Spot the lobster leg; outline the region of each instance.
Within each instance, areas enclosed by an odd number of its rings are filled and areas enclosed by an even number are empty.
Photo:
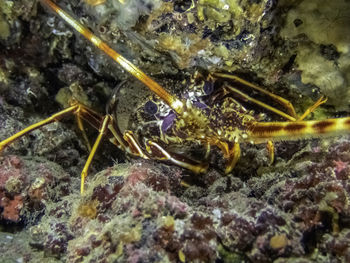
[[[272,165],[274,161],[275,151],[274,143],[270,140],[268,142],[267,140],[266,147],[269,154],[269,158],[270,160],[269,165]]]
[[[81,195],[84,191],[84,184],[87,173],[93,157],[98,147],[103,136],[106,134],[107,130],[112,133],[113,137],[116,141],[115,144],[111,138],[111,142],[113,143],[123,150],[124,150],[133,155],[138,156],[145,159],[149,159],[148,155],[143,150],[131,131],[127,131],[122,135],[118,127],[113,124],[113,117],[110,115],[106,115],[103,120],[101,128],[99,130],[99,134],[93,146],[88,158],[87,162],[86,162],[81,175]]]
[[[101,127],[99,130],[99,134],[93,146],[86,162],[82,171],[81,176],[81,194],[85,193],[84,192],[84,186],[86,175],[87,177],[88,170],[91,164],[93,158],[101,141],[103,136],[105,135],[108,125],[112,118],[110,115],[106,115],[103,120]]]
[[[302,114],[302,116],[300,116],[297,120],[297,121],[301,121],[305,119],[308,115],[315,111],[320,105],[324,104],[327,100],[328,99],[323,97],[325,96],[321,96],[317,101]]]
[[[181,167],[188,169],[196,173],[204,173],[208,167],[208,163],[199,163],[181,156],[167,151],[157,143],[152,141],[148,141],[146,145],[146,151],[144,151],[137,139],[135,137],[132,131],[125,131],[122,136],[118,127],[110,125],[109,129],[116,139],[118,143],[118,147],[135,156],[140,157],[144,159],[154,159],[162,161],[169,161],[174,164]]]
[[[128,143],[130,148],[133,155],[138,156],[145,159],[149,159],[148,155],[146,154],[140,145],[138,141],[134,136],[133,132],[131,131],[127,131],[125,132],[124,133],[124,141],[125,139]]]
[[[321,105],[327,101],[327,99],[322,96],[321,96],[315,103],[304,112],[302,116],[301,116],[295,121],[301,121],[304,119],[310,114],[317,108]],[[266,146],[269,154],[270,164],[269,162],[270,166],[274,161],[274,145],[272,141],[270,139],[268,142],[267,140],[267,144]]]
[[[229,148],[229,155],[227,159],[226,157],[227,162],[226,163],[225,174],[227,174],[231,172],[235,166],[239,159],[241,155],[241,152],[240,147],[238,142],[235,142],[233,146]]]
[[[106,115],[103,119],[100,115],[83,105],[77,102],[73,101],[71,106],[59,112],[52,115],[46,119],[33,124],[19,132],[4,140],[0,142],[0,152],[7,146],[14,141],[27,134],[34,130],[53,122],[60,120],[61,118],[72,114],[76,115],[77,120],[79,129],[85,134],[84,138],[88,141],[83,127],[82,120],[84,120],[89,123],[93,127],[99,129],[99,134],[97,139],[95,143],[91,149],[89,156],[81,174],[81,194],[84,190],[84,182],[93,157],[102,138],[105,134],[108,123],[111,119],[111,115]],[[98,127],[101,123],[102,121],[102,125],[100,129]]]
[[[243,92],[229,85],[225,85],[226,88],[231,92],[237,94],[241,97],[251,102],[264,108],[281,116],[291,121],[295,121],[297,119],[296,115],[295,117],[285,113],[271,106],[251,97]]]
[[[256,104],[281,116],[291,121],[299,120],[300,121],[304,119],[317,108],[328,100],[323,97],[323,96],[318,100],[301,115],[303,116],[298,117],[295,111],[294,107],[291,102],[262,88],[234,75],[227,74],[221,73],[214,73],[213,75],[218,77],[231,79],[251,88],[257,90],[262,93],[269,96],[275,101],[282,105],[288,110],[289,114],[287,114],[281,111],[262,102],[251,97],[239,90],[229,85],[225,86],[232,92],[251,102]]]
[[[147,152],[152,156],[152,158],[163,161],[169,161],[174,164],[181,167],[188,169],[197,174],[206,172],[208,168],[208,163],[199,163],[192,160],[187,159],[182,156],[172,153],[170,153],[157,143],[152,141],[148,141],[146,147]]]
[[[238,142],[234,142],[234,143],[229,145],[228,143],[220,141],[218,141],[215,143],[223,153],[224,157],[226,161],[225,174],[227,174],[231,172],[240,158],[241,154],[240,146]]]
[[[289,117],[295,118],[296,120],[297,116],[294,107],[291,102],[283,98],[264,89],[245,80],[237,76],[229,74],[221,73],[213,73],[213,76],[230,79],[244,85],[260,92],[263,94],[267,95],[275,101],[286,108],[289,114]],[[261,106],[263,105],[258,104]],[[278,114],[280,113],[275,112]]]
[[[83,120],[89,124],[89,125],[97,130],[99,130],[100,125],[102,122],[103,118],[100,114],[85,106],[78,102],[73,100],[73,102],[72,103],[80,105],[80,108],[75,113],[77,125],[82,134],[85,141],[87,145],[89,152],[91,152],[91,146],[89,140],[85,131],[84,126],[82,120]]]
[[[91,145],[88,138],[86,133],[84,127],[82,120],[82,118],[80,113],[79,111],[76,115],[76,119],[77,125],[82,134],[88,148],[89,152],[91,152]]]
[[[74,112],[79,111],[80,105],[76,104],[61,111],[55,114],[54,114],[48,118],[31,125],[8,138],[0,142],[0,152],[7,146],[12,143],[12,142],[29,133],[32,131],[37,129],[50,123],[57,121],[63,117],[64,117],[73,113],[74,115]]]
[[[88,158],[87,162],[86,162],[81,175],[81,195],[84,191],[84,184],[87,173],[93,157],[99,145],[102,138],[106,133],[107,130],[112,133],[113,137],[116,141],[115,144],[112,139],[111,142],[118,146],[120,148],[135,156],[140,157],[144,159],[150,159],[148,155],[142,148],[132,132],[133,131],[125,131],[123,135],[119,129],[113,122],[113,117],[110,115],[106,115],[103,120],[101,128],[99,130],[99,134],[93,146]]]

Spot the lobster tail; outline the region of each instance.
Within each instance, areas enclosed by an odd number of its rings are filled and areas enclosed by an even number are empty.
[[[318,121],[306,121],[284,122],[259,122],[255,123],[249,131],[248,134],[249,139],[257,143],[268,141],[285,140],[283,139],[294,140],[306,138],[310,138],[324,136],[330,136],[339,133],[350,133],[350,117],[345,117],[343,118],[339,118],[329,119]]]

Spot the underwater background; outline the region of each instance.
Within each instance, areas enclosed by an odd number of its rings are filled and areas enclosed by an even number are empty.
[[[35,130],[2,150],[0,158],[0,262],[300,262],[350,262],[350,134],[275,143],[275,162],[270,165],[266,145],[241,144],[242,155],[233,171],[225,176],[222,171],[223,165],[219,158],[213,158],[207,174],[197,175],[173,165],[128,156],[105,139],[95,156],[85,184],[86,193],[80,196],[80,175],[89,153],[86,143],[77,126],[74,117],[70,117]],[[232,73],[289,100],[300,115],[323,95],[329,100],[307,117],[314,120],[350,116],[350,0],[134,0],[60,0],[55,2],[173,94],[180,95],[196,71]],[[152,94],[138,81],[72,29],[60,18],[36,1],[20,0],[0,0],[0,141],[4,140],[19,131],[67,107],[72,97],[103,114],[114,89],[123,82],[117,123],[124,129],[136,127],[145,120],[144,103]],[[279,116],[249,103],[244,106],[258,114],[264,114],[267,121],[282,121]],[[248,90],[247,94],[274,106],[279,106],[265,97]],[[97,134],[94,129],[85,129],[92,142]],[[192,149],[183,148],[191,154]]]

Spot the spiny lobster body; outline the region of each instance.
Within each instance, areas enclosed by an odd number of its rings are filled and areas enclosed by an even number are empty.
[[[261,119],[261,114],[256,114],[252,111],[247,110],[232,97],[220,98],[224,95],[220,86],[216,87],[215,82],[202,81],[201,82],[190,85],[183,91],[181,97],[184,103],[184,115],[179,116],[167,105],[158,99],[152,96],[144,103],[135,110],[138,117],[134,117],[135,124],[129,128],[135,130],[137,135],[141,140],[145,139],[160,140],[167,144],[172,143],[183,143],[186,141],[196,142],[205,144],[209,141],[213,142],[217,140],[230,142],[243,141],[248,136],[247,132],[252,125]],[[206,91],[202,90],[204,86],[209,86]],[[220,97],[219,101],[212,98]]]

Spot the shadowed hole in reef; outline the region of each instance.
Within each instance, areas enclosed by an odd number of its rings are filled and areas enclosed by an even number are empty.
[[[192,4],[192,1],[190,0],[184,0],[178,1],[180,0],[175,0],[174,3],[174,11],[182,13],[183,12],[184,12],[190,8]]]
[[[2,219],[0,221],[0,232],[3,232],[15,234],[15,233],[23,231],[23,230],[26,226],[24,221],[22,219],[21,221],[16,223],[17,222],[12,222],[8,220]],[[0,210],[0,214],[1,214],[3,209],[1,207]]]
[[[296,153],[305,147],[307,143],[306,141],[299,141],[297,142],[293,141],[289,142],[283,141],[284,142],[279,142],[275,143],[275,156],[286,160],[290,160],[294,155]]]
[[[343,213],[342,212],[339,216],[339,228],[341,229],[346,228],[350,228],[350,215],[347,215]]]
[[[285,72],[289,72],[292,68],[294,64],[295,60],[297,56],[296,54],[293,54],[290,58],[288,62],[282,67],[282,71]]]
[[[318,226],[314,226],[310,228],[310,230],[305,231],[302,236],[301,243],[304,249],[306,254],[312,253],[317,246],[317,244],[324,234],[332,231],[332,214],[328,212],[320,212],[320,218],[321,224]]]

